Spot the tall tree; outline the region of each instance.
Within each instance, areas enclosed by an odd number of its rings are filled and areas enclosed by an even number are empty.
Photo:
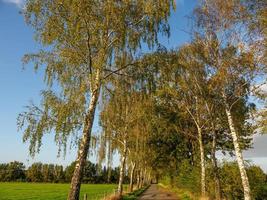
[[[127,90],[124,90],[115,86],[116,88],[104,110],[101,114],[101,123],[104,127],[106,132],[105,133],[109,135],[105,137],[110,138],[113,142],[117,144],[116,146],[120,153],[121,157],[120,175],[118,187],[118,191],[121,196],[123,188],[122,186],[124,178],[126,166],[126,161],[128,153],[129,131],[130,127],[132,124],[132,112],[130,100],[132,99]]]
[[[217,89],[221,97],[229,128],[233,143],[242,181],[245,200],[251,200],[250,188],[247,175],[245,168],[244,161],[240,145],[240,140],[239,136],[241,124],[237,122],[241,116],[237,114],[240,104],[247,105],[247,97],[250,86],[257,75],[260,67],[258,62],[260,57],[258,45],[259,38],[254,36],[250,37],[248,28],[246,23],[250,18],[246,1],[232,0],[226,2],[206,0],[196,11],[197,15],[197,24],[199,28],[198,33],[204,39],[202,43],[202,47],[205,51],[204,54],[206,57],[206,66],[209,72],[210,80],[213,86],[212,87]],[[240,119],[240,121],[244,125],[245,121]]]
[[[141,41],[151,47],[157,42],[157,32],[169,33],[167,19],[170,14],[173,4],[172,0],[108,1],[83,0],[67,1],[27,0],[23,11],[27,22],[35,29],[37,39],[45,48],[40,53],[25,55],[24,62],[34,61],[37,69],[44,65],[45,79],[49,90],[42,92],[42,102],[40,106],[29,106],[29,110],[19,116],[18,123],[19,127],[27,126],[24,132],[24,141],[30,140],[30,151],[32,155],[40,150],[42,134],[54,131],[56,144],[65,148],[69,136],[75,134],[79,148],[76,165],[68,198],[70,200],[78,200],[83,170],[88,152],[95,112],[101,88],[109,76],[116,73],[132,64],[125,60],[121,60],[122,55],[133,54],[142,46]],[[116,63],[125,61],[123,66],[119,68]],[[82,135],[77,134],[81,128]],[[55,81],[56,88],[52,87]]]
[[[131,84],[126,82],[122,80],[117,81],[113,86],[113,90],[111,95],[103,109],[101,116],[101,125],[103,126],[105,133],[105,137],[112,141],[116,148],[119,152],[121,156],[120,176],[119,181],[118,187],[118,191],[121,196],[123,188],[123,183],[127,161],[130,149],[129,150],[131,140],[135,140],[135,129],[135,125],[139,117],[139,113],[137,111],[137,102],[140,102],[141,98],[140,98],[138,93],[132,91]]]
[[[189,114],[193,121],[197,129],[200,156],[201,176],[201,186],[202,196],[206,196],[206,177],[205,156],[205,152],[203,139],[204,129],[209,119],[206,114],[205,99],[207,96],[205,96],[207,83],[206,74],[204,66],[201,62],[197,62],[198,58],[196,55],[196,49],[192,48],[192,46],[187,46],[180,50],[180,57],[179,55],[181,65],[177,67],[183,67],[184,72],[181,73],[179,80],[180,80],[176,85],[182,89],[176,91],[178,92],[182,92],[181,94],[182,99],[179,99],[182,108]],[[187,56],[184,54],[188,54]]]
[[[34,163],[28,168],[27,173],[27,178],[30,180],[28,181],[35,182],[41,182],[43,181],[43,177],[42,170],[43,164],[39,162],[38,163]]]

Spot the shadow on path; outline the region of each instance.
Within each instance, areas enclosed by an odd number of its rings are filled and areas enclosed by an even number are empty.
[[[138,200],[178,200],[178,199],[175,194],[174,194],[170,192],[159,189],[158,190],[158,186],[156,184],[152,184],[142,195]]]

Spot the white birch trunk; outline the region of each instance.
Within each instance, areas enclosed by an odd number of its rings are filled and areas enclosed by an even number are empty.
[[[118,192],[121,197],[123,190],[123,182],[124,178],[125,166],[126,162],[127,150],[127,144],[126,140],[124,140],[123,150],[122,159],[121,157],[121,162],[120,175],[119,177]]]
[[[137,189],[141,188],[140,187],[140,170],[138,170],[137,175]]]
[[[134,175],[136,164],[135,162],[132,162],[131,170],[130,177],[130,182],[129,189],[131,193],[133,190],[133,183]]]
[[[212,147],[211,156],[213,167],[214,173],[215,189],[215,199],[217,200],[221,200],[221,186],[219,178],[218,169],[217,161],[216,156],[216,133],[214,129],[213,134]]]
[[[94,88],[93,89],[91,94],[91,98],[88,110],[86,114],[85,120],[84,122],[83,133],[80,145],[79,144],[78,156],[76,160],[76,163],[74,171],[71,182],[71,185],[68,197],[68,200],[79,200],[80,188],[83,174],[83,170],[85,165],[89,149],[89,146],[91,137],[91,133],[94,120],[95,112],[99,96],[100,88],[101,87],[100,80],[100,70],[97,70],[96,74],[95,83],[96,83]]]
[[[206,177],[205,168],[205,159],[203,143],[202,138],[202,131],[200,127],[198,127],[198,139],[200,152],[200,156],[201,172],[201,192],[202,196],[205,196],[206,194],[206,186],[205,181]]]
[[[238,137],[235,129],[234,124],[230,110],[229,105],[228,106],[226,102],[226,109],[225,109],[227,117],[230,130],[233,141],[235,153],[238,165],[240,171],[241,177],[244,193],[244,200],[251,200],[250,189],[247,173],[246,173],[244,161],[241,149],[240,148],[238,141]]]

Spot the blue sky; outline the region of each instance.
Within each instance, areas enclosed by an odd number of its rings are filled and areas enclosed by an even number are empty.
[[[76,154],[76,149],[68,150],[65,158],[57,158],[57,148],[53,141],[53,134],[46,135],[43,139],[43,145],[40,154],[33,159],[28,155],[28,144],[23,144],[22,139],[22,133],[17,131],[16,120],[19,112],[23,111],[24,107],[31,100],[38,103],[39,99],[40,90],[45,88],[43,81],[42,72],[34,72],[32,65],[27,65],[23,71],[21,59],[25,53],[34,52],[41,48],[33,39],[33,30],[25,24],[23,17],[19,12],[23,5],[23,0],[0,0],[0,86],[1,97],[0,102],[0,162],[7,162],[17,160],[24,162],[28,165],[34,162],[38,161],[56,163],[66,165],[75,160]],[[183,43],[190,38],[188,35],[179,29],[186,29],[187,22],[184,16],[189,14],[195,4],[194,0],[185,1],[179,0],[177,11],[172,16],[170,22],[172,25],[172,37],[167,40],[166,38],[161,38],[162,42],[168,47],[175,47]],[[92,161],[96,159],[91,157]]]
[[[39,99],[40,90],[45,88],[43,81],[43,77],[41,72],[34,73],[32,65],[27,65],[23,71],[21,59],[24,54],[37,51],[40,47],[33,39],[33,30],[25,24],[23,17],[19,12],[23,5],[23,0],[0,0],[0,87],[0,92],[1,96],[0,101],[0,162],[9,162],[15,160],[22,161],[27,165],[37,161],[62,164],[65,166],[75,160],[77,149],[68,150],[65,158],[61,157],[57,159],[57,148],[53,141],[53,134],[46,135],[43,139],[43,145],[40,153],[33,160],[28,154],[28,144],[23,144],[22,139],[22,133],[17,131],[16,120],[19,112],[23,111],[23,107],[31,100],[38,103]],[[189,35],[184,31],[189,29],[187,20],[185,16],[190,14],[197,0],[178,0],[176,12],[173,13],[170,19],[171,31],[171,37],[168,39],[164,38],[160,38],[162,43],[169,48],[176,47],[190,40]],[[255,149],[252,153],[248,152],[248,157],[267,169],[266,157],[263,155],[258,156],[257,151]],[[94,161],[96,157],[89,158]],[[119,161],[116,158],[115,165]]]

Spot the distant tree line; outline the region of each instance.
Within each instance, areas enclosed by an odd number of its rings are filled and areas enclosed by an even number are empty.
[[[25,182],[36,182],[59,183],[67,183],[71,182],[71,178],[73,174],[75,167],[75,161],[65,168],[61,165],[47,164],[39,162],[34,163],[26,169],[25,165],[22,162],[14,161],[13,162],[0,164],[0,182],[14,182],[18,181]],[[86,166],[84,169],[83,183],[117,183],[119,178],[119,167],[111,168],[108,169],[105,167],[102,168],[100,165],[87,161]]]

